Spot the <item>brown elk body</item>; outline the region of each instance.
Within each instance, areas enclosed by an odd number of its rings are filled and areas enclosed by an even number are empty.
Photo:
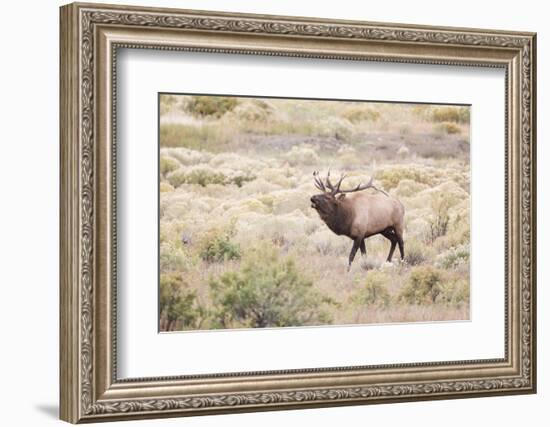
[[[377,189],[372,183],[372,177],[368,184],[358,186],[349,190],[341,190],[340,186],[345,176],[342,176],[336,185],[331,184],[329,173],[324,184],[315,171],[314,176],[316,186],[322,193],[311,197],[311,205],[318,213],[320,217],[333,232],[338,235],[345,235],[354,241],[349,257],[348,271],[359,248],[363,256],[366,256],[365,239],[374,235],[380,234],[387,238],[391,243],[390,251],[386,261],[391,262],[396,246],[399,246],[400,256],[404,259],[404,244],[403,240],[404,220],[404,208],[400,201]],[[370,188],[376,189],[379,193],[371,194],[362,191]]]

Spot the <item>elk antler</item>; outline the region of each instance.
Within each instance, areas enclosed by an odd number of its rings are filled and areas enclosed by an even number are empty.
[[[355,188],[347,190],[341,190],[340,187],[344,178],[346,178],[346,174],[342,174],[335,186],[330,180],[330,169],[325,180],[325,185],[319,177],[319,171],[314,171],[313,173],[315,185],[318,189],[324,192],[329,192],[330,189],[330,194],[333,195],[345,193],[350,193],[365,190],[369,188],[372,188],[388,196],[386,192],[378,188],[373,185],[373,180],[372,176],[367,184],[358,184]]]
[[[373,178],[372,176],[367,184],[358,184],[355,188],[347,190],[338,190],[338,193],[348,193],[360,191],[365,190],[369,188],[373,188],[377,191],[381,192],[387,196],[390,196],[383,190],[379,189],[373,185]]]
[[[331,195],[336,195],[340,190],[340,186],[342,182],[345,177],[345,174],[342,174],[335,187],[331,182],[330,179],[330,169],[327,174],[326,181],[326,185],[331,191]]]
[[[313,173],[315,186],[320,190],[324,192],[326,192],[326,190],[325,186],[322,181],[319,177],[319,173],[318,171],[314,171]]]

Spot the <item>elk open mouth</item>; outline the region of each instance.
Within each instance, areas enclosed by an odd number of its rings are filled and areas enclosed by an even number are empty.
[[[316,209],[314,210],[318,210],[318,206],[316,201],[315,200],[311,200],[311,208]]]

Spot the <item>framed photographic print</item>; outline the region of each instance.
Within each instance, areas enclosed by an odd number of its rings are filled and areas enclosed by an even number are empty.
[[[536,391],[536,255],[535,34],[527,33],[87,4],[73,4],[61,7],[61,241],[60,325],[61,418],[72,423],[82,422],[528,393]]]

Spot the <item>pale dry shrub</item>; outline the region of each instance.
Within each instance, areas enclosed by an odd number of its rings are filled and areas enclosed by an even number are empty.
[[[318,226],[318,222],[305,216],[301,211],[297,210],[293,212],[279,215],[265,214],[261,214],[254,212],[250,212],[243,214],[236,218],[235,233],[235,241],[244,246],[250,246],[251,242],[262,240],[275,240],[283,236],[287,242],[294,243],[302,241],[305,235],[311,234]]]
[[[310,251],[316,252],[322,255],[333,255],[337,256],[349,253],[351,246],[351,239],[336,235],[324,225],[320,225],[319,228],[307,237],[308,246]]]
[[[294,188],[298,185],[298,180],[295,176],[299,175],[298,169],[289,166],[275,167],[268,167],[258,172],[257,175],[258,178],[262,178],[266,181],[284,188]]]
[[[182,220],[175,219],[173,220],[164,220],[160,222],[160,241],[161,243],[170,241],[179,245],[179,243],[183,234],[190,235],[188,232],[190,228],[187,222]]]
[[[404,158],[408,157],[410,153],[410,149],[407,146],[403,145],[397,150],[397,156]]]
[[[441,288],[441,294],[438,302],[444,303],[449,306],[462,306],[469,302],[470,296],[470,285],[469,280],[465,279],[456,279],[458,280],[449,281],[444,283]]]
[[[197,198],[193,193],[181,191],[175,191],[167,193],[162,193],[161,200],[161,206],[164,211],[164,216],[167,220],[175,218],[191,217],[194,216],[201,217],[212,212],[213,208],[219,204],[219,200],[213,198],[205,197]]]
[[[304,165],[315,165],[319,163],[319,157],[313,146],[306,144],[298,146],[293,146],[290,151],[286,153],[285,158],[291,166]]]
[[[444,122],[434,126],[434,131],[441,134],[442,133],[452,135],[461,133],[462,130],[460,126],[455,123],[449,122]]]
[[[360,261],[360,265],[363,270],[369,271],[379,269],[384,265],[385,261],[382,261],[381,257],[376,257],[369,253],[368,254],[366,258],[362,257]]]
[[[414,164],[410,164],[406,165],[395,165],[377,169],[376,177],[383,185],[387,190],[397,187],[401,181],[406,179],[431,186],[437,185],[441,182],[444,175],[444,172],[433,167]]]
[[[166,182],[162,181],[159,186],[159,191],[162,193],[174,191],[174,187],[170,184]]]
[[[160,148],[161,156],[165,155],[172,158],[176,159],[181,165],[186,166],[194,165],[202,163],[206,163],[212,158],[212,154],[207,152],[194,150],[182,147],[176,148]]]
[[[310,190],[309,192],[302,190],[297,189],[293,190],[279,190],[270,193],[272,210],[273,213],[277,215],[282,214],[286,214],[298,210],[304,213],[308,213],[311,210],[310,205],[310,198],[313,193]]]
[[[160,244],[160,268],[161,272],[181,271],[185,271],[193,265],[193,260],[183,248],[180,242],[176,241],[165,241]]]
[[[432,213],[429,218],[429,233],[427,237],[429,242],[433,242],[438,238],[446,235],[449,227],[450,217],[449,212],[451,205],[451,198],[444,193],[434,193],[431,201]]]
[[[222,168],[226,170],[232,170],[236,172],[240,172],[253,173],[266,167],[266,163],[258,159],[254,159],[233,153],[220,153],[212,157],[209,162],[209,165],[214,168]]]
[[[453,221],[451,231],[444,236],[437,239],[434,243],[434,247],[439,251],[444,251],[450,248],[466,244],[469,245],[470,239],[470,230],[469,219],[463,219],[458,222]]]
[[[167,156],[161,156],[160,159],[160,164],[159,166],[161,175],[164,176],[168,173],[173,171],[179,168],[180,164],[177,160],[171,157]]]
[[[205,197],[209,199],[223,200],[227,199],[230,200],[234,200],[242,197],[246,197],[246,194],[242,193],[240,187],[223,184],[211,184],[205,187],[195,184],[185,184],[177,190],[192,193],[197,197],[201,198]]]
[[[242,185],[242,194],[249,195],[254,195],[259,198],[262,198],[262,202],[269,205],[273,206],[273,201],[269,202],[264,202],[263,197],[264,195],[266,200],[270,197],[269,194],[282,188],[281,186],[274,183],[269,182],[263,178],[257,178],[257,179],[247,182]]]
[[[426,246],[416,239],[407,239],[405,243],[405,262],[410,265],[413,266],[419,265],[425,263],[430,257],[432,253]]]
[[[465,265],[469,265],[470,257],[470,248],[469,244],[463,244],[458,246],[453,247],[438,255],[435,260],[435,266],[440,268],[451,269],[457,269]]]
[[[276,113],[275,109],[269,101],[254,99],[248,99],[240,102],[230,113],[226,114],[224,118],[227,120],[236,120],[242,122],[265,123],[268,119],[272,119],[274,114]]]
[[[353,125],[348,119],[331,116],[323,120],[318,126],[317,132],[319,136],[332,137],[337,138],[335,139],[346,141],[350,139],[354,131]]]
[[[423,120],[430,119],[431,119],[431,112],[432,114],[431,107],[428,105],[424,105],[420,104],[413,107],[412,106],[411,112],[413,115]]]
[[[348,144],[344,144],[340,145],[337,151],[337,154],[341,156],[344,155],[355,155],[357,151],[354,147]]]
[[[432,121],[437,122],[469,123],[470,119],[470,111],[469,107],[462,107],[448,106],[446,107],[432,107],[431,112],[431,117]]]
[[[406,222],[407,238],[413,238],[420,241],[424,240],[428,232],[430,225],[427,218],[431,211],[429,208],[421,210],[406,210]]]
[[[247,198],[241,200],[231,201],[224,203],[221,207],[221,209],[215,209],[211,212],[215,215],[222,215],[228,217],[237,217],[246,213],[253,212],[263,214],[267,214],[271,212],[271,208],[256,198]]]
[[[429,188],[429,186],[425,184],[409,179],[402,179],[395,188],[392,192],[395,196],[400,197],[413,197],[417,195],[423,191]]]
[[[161,115],[171,111],[178,101],[178,97],[177,97],[173,95],[166,94],[162,94],[159,98]]]

